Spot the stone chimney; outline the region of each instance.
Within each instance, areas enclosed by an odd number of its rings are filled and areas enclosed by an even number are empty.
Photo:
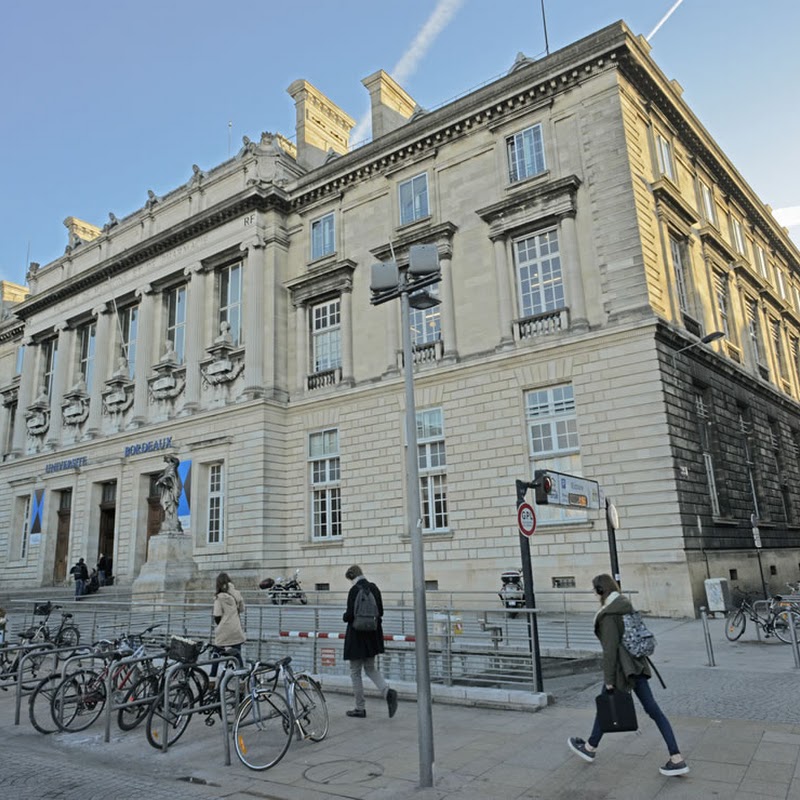
[[[371,108],[372,134],[373,140],[400,127],[408,121],[416,107],[416,103],[389,74],[381,69],[361,81],[370,93]]]
[[[307,81],[300,79],[293,82],[286,91],[294,98],[296,109],[296,130],[297,162],[306,168],[312,169],[324,163],[330,150],[341,155],[348,153],[350,132],[356,122]]]
[[[99,237],[102,233],[101,229],[89,223],[72,216],[66,218],[63,222],[69,233],[69,246],[73,247],[77,244],[91,241]]]

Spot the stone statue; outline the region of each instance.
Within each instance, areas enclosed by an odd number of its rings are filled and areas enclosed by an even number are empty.
[[[160,198],[156,195],[154,191],[150,189],[147,190],[148,198],[144,206],[149,209],[159,202]]]
[[[192,164],[192,170],[193,174],[189,181],[189,185],[192,186],[199,185],[205,177],[205,174],[197,164]]]
[[[157,479],[156,484],[160,493],[160,503],[165,513],[159,532],[166,532],[173,531],[182,532],[182,527],[177,514],[178,505],[183,486],[178,471],[179,459],[173,455],[165,455],[164,460],[167,465]]]
[[[128,363],[126,358],[124,355],[120,355],[117,360],[117,366],[115,370],[112,374],[112,378],[128,378]]]
[[[113,212],[109,212],[108,216],[109,218],[108,222],[104,225],[102,231],[106,232],[119,223],[118,219]]]
[[[37,398],[36,396],[35,404],[40,405],[49,405],[49,398],[46,387],[45,385],[41,385],[39,391]]]
[[[233,338],[230,332],[230,324],[227,320],[220,323],[220,334],[215,339],[215,343],[232,344],[233,342]]]
[[[178,359],[178,355],[174,348],[173,340],[167,339],[165,342],[165,351],[160,360],[163,363],[170,362],[177,363]]]

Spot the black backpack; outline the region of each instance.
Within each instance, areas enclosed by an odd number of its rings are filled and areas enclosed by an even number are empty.
[[[354,616],[352,624],[352,628],[357,631],[364,632],[373,632],[378,630],[379,612],[377,601],[369,585],[366,581],[362,581],[354,601]]]

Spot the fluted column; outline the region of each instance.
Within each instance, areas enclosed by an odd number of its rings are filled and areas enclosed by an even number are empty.
[[[185,269],[184,274],[189,278],[185,346],[185,401],[183,414],[191,414],[200,407],[200,362],[204,354],[204,346],[206,342],[206,322],[205,311],[207,284],[208,280],[201,264],[197,263]],[[218,329],[211,338],[217,335]]]
[[[504,236],[497,236],[493,241],[495,260],[495,269],[498,303],[498,320],[500,332],[499,348],[506,348],[512,345],[514,340],[512,330],[513,311],[511,287],[509,280],[506,241]]]
[[[452,272],[452,260],[449,251],[446,255],[440,256],[441,282],[440,296],[441,330],[443,349],[443,359],[452,361],[457,360],[458,356],[455,307],[454,298]]]
[[[145,424],[147,419],[148,393],[148,379],[153,362],[153,345],[155,337],[154,325],[155,321],[155,306],[156,298],[150,284],[136,290],[136,294],[139,299],[139,309],[137,335],[137,350],[134,377],[135,382],[133,412],[130,427],[139,427]]]
[[[340,297],[341,307],[340,329],[341,345],[341,366],[342,374],[341,379],[343,383],[352,385],[354,381],[353,344],[352,301],[352,284],[343,287]]]
[[[560,243],[562,276],[565,283],[568,304],[570,311],[570,330],[588,330],[588,324],[584,286],[579,251],[577,232],[574,213],[564,215],[561,219],[560,231],[561,235]]]
[[[55,326],[58,333],[57,351],[55,369],[50,397],[50,421],[47,436],[47,444],[53,448],[60,443],[63,422],[62,407],[63,397],[67,387],[67,370],[74,361],[73,343],[74,337],[74,331],[67,327],[64,321]]]
[[[96,320],[95,352],[92,385],[86,389],[90,392],[90,402],[87,435],[92,438],[100,433],[102,425],[102,415],[103,401],[102,394],[109,371],[110,344],[114,333],[112,325],[112,315],[107,304],[103,304],[93,310]]]
[[[296,376],[296,389],[299,395],[304,394],[306,385],[306,376],[308,360],[307,351],[306,305],[302,302],[297,302],[294,307],[295,309],[295,320]]]
[[[265,320],[265,292],[266,248],[259,243],[242,243],[241,248],[246,254],[244,266],[243,327],[245,350],[245,381],[244,394],[251,399],[262,397],[264,393],[264,346],[265,328],[267,324],[275,326],[275,319]]]
[[[25,414],[32,401],[37,369],[39,347],[33,344],[32,339],[26,337],[23,341],[24,347],[22,369],[18,394],[16,416],[14,422],[14,431],[12,445],[12,453],[14,457],[24,456],[27,433]]]

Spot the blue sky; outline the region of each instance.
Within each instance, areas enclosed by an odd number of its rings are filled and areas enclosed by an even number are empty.
[[[214,0],[139,0],[135,3],[78,0],[68,3],[43,0],[38,3],[6,3],[0,35],[0,220],[0,278],[23,283],[28,259],[47,264],[62,254],[68,238],[62,220],[70,214],[102,226],[111,211],[120,218],[143,206],[149,188],[161,195],[190,179],[192,163],[209,169],[237,151],[244,134],[256,139],[263,130],[294,134],[294,104],[285,90],[296,78],[306,78],[358,121],[368,112],[368,93],[359,81],[379,68],[402,71],[400,82],[422,107],[433,108],[507,71],[519,51],[535,57],[545,53],[540,0],[305,0],[235,4]],[[763,201],[793,220],[792,235],[800,243],[800,163],[796,141],[800,112],[796,82],[800,71],[800,2],[796,0],[684,0],[651,40],[652,54],[666,75],[681,82],[687,102]],[[616,20],[624,19],[636,33],[648,35],[674,4],[674,0],[545,0],[550,52]],[[428,44],[412,46],[428,22]],[[438,25],[428,21],[437,10]]]

